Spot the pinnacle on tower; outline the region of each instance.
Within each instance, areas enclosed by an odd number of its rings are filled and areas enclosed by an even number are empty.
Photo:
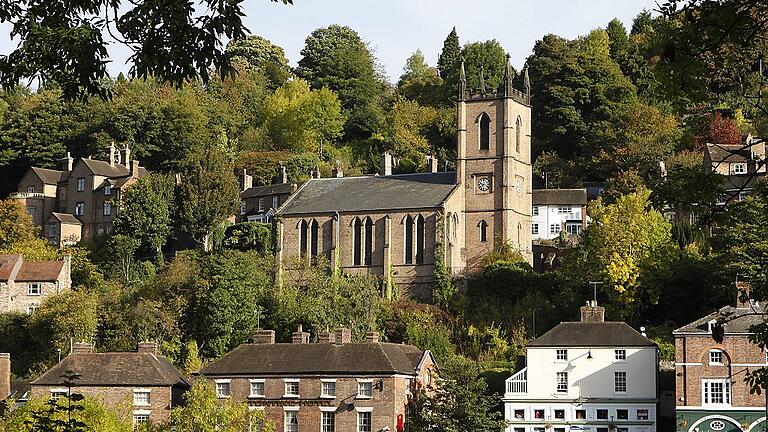
[[[504,74],[503,91],[504,96],[509,96],[513,93],[512,91],[514,87],[513,84],[513,74],[509,53],[506,56],[506,61]]]
[[[530,98],[531,92],[531,86],[528,69],[529,69],[527,65],[526,65],[524,69],[524,90],[527,97]]]
[[[485,94],[486,90],[484,78],[484,69],[482,64],[481,63],[479,82],[479,89],[481,94]]]
[[[466,96],[466,83],[465,62],[463,56],[461,59],[459,75],[459,89],[458,100],[464,100]]]

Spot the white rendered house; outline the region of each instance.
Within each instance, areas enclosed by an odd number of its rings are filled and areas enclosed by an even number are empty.
[[[506,432],[558,432],[581,431],[604,432],[655,432],[657,421],[657,394],[658,351],[655,344],[625,323],[604,321],[605,309],[591,302],[581,308],[581,322],[564,322],[527,345],[527,366],[506,380],[506,390],[504,395]]]
[[[587,196],[587,189],[533,189],[532,194],[532,240],[549,240],[558,238],[562,232],[571,235],[578,235],[587,226],[587,216],[586,212]]]

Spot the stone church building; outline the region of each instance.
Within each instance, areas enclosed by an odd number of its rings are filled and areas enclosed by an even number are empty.
[[[511,68],[508,64],[503,84],[496,90],[486,90],[482,80],[479,89],[468,90],[462,64],[457,115],[457,156],[455,172],[437,172],[436,160],[430,159],[430,172],[393,175],[391,155],[382,156],[382,173],[374,176],[343,177],[339,169],[332,178],[313,178],[300,187],[277,211],[277,256],[281,275],[303,261],[324,256],[333,268],[349,273],[367,273],[382,277],[388,296],[395,285],[401,295],[431,300],[436,261],[441,259],[454,277],[480,267],[485,256],[503,242],[518,250],[530,263],[532,259],[531,244],[531,130],[530,85],[526,75],[524,92],[513,89]]]

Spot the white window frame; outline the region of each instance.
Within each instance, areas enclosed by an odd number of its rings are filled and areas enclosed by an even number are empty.
[[[721,350],[717,349],[713,349],[708,351],[708,360],[710,365],[723,365],[724,363],[724,352]],[[716,358],[719,357],[719,360]]]
[[[284,382],[284,398],[300,398],[300,379],[294,378],[287,378],[283,380]],[[292,387],[294,383],[296,386],[296,393],[294,394],[288,392],[289,388],[289,383]]]
[[[741,201],[739,202],[746,200],[749,194],[749,192],[745,191],[740,191],[738,195],[738,201]]]
[[[636,409],[636,416],[637,420],[649,420],[650,418],[650,409],[646,408],[640,408]],[[644,412],[644,414],[641,418],[640,411]]]
[[[743,162],[740,162],[736,163],[732,163],[731,166],[732,170],[731,173],[734,174],[746,174],[747,172],[747,163]]]
[[[539,216],[539,207],[535,205],[533,206],[532,207],[532,216]]]
[[[104,195],[107,196],[111,195],[111,185],[107,183],[104,187]]]
[[[560,394],[568,392],[568,372],[556,372],[556,393]]]
[[[321,398],[331,399],[335,399],[336,397],[336,379],[321,379]],[[331,394],[326,392],[325,385],[328,384],[332,384],[333,386],[333,393]]]
[[[103,215],[106,216],[111,216],[112,210],[112,208],[111,203],[107,202],[104,202],[103,205]]]
[[[372,414],[373,410],[373,407],[356,407],[356,426],[357,424],[356,431],[359,432],[373,432],[373,418]],[[370,421],[369,428],[365,430],[361,429],[361,414],[367,414]]]
[[[62,397],[66,397],[69,393],[69,390],[66,388],[52,388],[49,390],[50,394],[50,399],[53,400],[57,400]]]
[[[76,188],[77,192],[83,192],[85,189],[85,178],[77,178],[76,183]]]
[[[32,296],[41,296],[42,294],[42,283],[38,282],[32,282],[28,283],[27,295]]]
[[[372,399],[373,395],[373,379],[358,379],[357,386],[357,390],[356,399]],[[362,387],[366,385],[370,385],[370,395],[366,395],[361,392]]]
[[[621,394],[626,394],[628,391],[628,377],[626,371],[615,371],[614,374],[614,393]],[[620,384],[622,380],[619,380],[620,375],[623,378],[623,390],[620,389]]]
[[[559,235],[562,230],[562,228],[561,224],[550,224],[549,231],[550,234],[554,234]]]
[[[289,429],[289,425],[288,420],[289,413],[295,415],[296,422],[295,426],[296,426],[295,432],[299,430],[299,407],[284,407],[284,432],[293,432],[295,429]]]
[[[142,388],[133,389],[133,406],[151,406],[151,389]],[[137,395],[143,395],[146,394],[146,403],[137,402]]]
[[[78,216],[84,216],[85,210],[85,202],[77,202],[75,206],[75,215]]]
[[[265,394],[266,386],[265,384],[266,380],[264,379],[249,379],[249,398],[265,398]],[[254,388],[253,384],[262,384],[261,388],[262,392],[260,393],[254,393]]]
[[[224,399],[230,398],[231,394],[231,379],[218,379],[213,382],[215,382],[216,394],[217,398]],[[226,395],[222,390],[226,387]]]
[[[567,214],[572,213],[572,206],[558,206],[557,211],[558,214]]]
[[[532,226],[532,234],[534,235],[538,235],[539,233],[539,224],[537,223],[532,223],[531,228]]]
[[[627,354],[625,349],[615,349],[614,352],[615,361],[622,362],[626,362],[627,358]]]
[[[731,406],[732,400],[732,388],[730,378],[720,378],[716,379],[701,379],[702,402],[702,406]],[[712,396],[711,388],[713,384],[717,384],[722,385],[722,396],[723,402],[711,402]]]
[[[151,411],[147,410],[137,410],[132,412],[132,423],[134,431],[140,424],[144,424],[149,422],[151,418]]]
[[[336,407],[323,407],[319,407],[320,411],[320,432],[335,432],[336,428],[335,427],[335,415]],[[323,425],[324,416],[329,414],[332,416],[332,423],[329,430],[324,427],[329,425]]]
[[[265,209],[265,205],[264,198],[258,198],[258,210],[259,212],[263,212]]]
[[[277,209],[279,206],[279,197],[277,196],[273,196],[272,199],[272,207],[273,209]]]
[[[556,349],[556,356],[555,360],[558,362],[564,362],[568,361],[568,350],[566,349]]]

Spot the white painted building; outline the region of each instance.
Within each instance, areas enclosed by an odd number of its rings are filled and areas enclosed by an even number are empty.
[[[655,344],[623,322],[604,322],[604,309],[593,303],[581,308],[581,322],[563,322],[529,344],[527,348],[527,366],[507,379],[504,397],[506,432],[560,432],[581,431],[604,432],[655,432],[657,421],[657,394],[658,351]]]
[[[586,207],[587,201],[587,189],[534,189],[532,193],[532,240],[549,240],[559,238],[561,231],[573,235],[578,235],[586,227],[587,221]]]

